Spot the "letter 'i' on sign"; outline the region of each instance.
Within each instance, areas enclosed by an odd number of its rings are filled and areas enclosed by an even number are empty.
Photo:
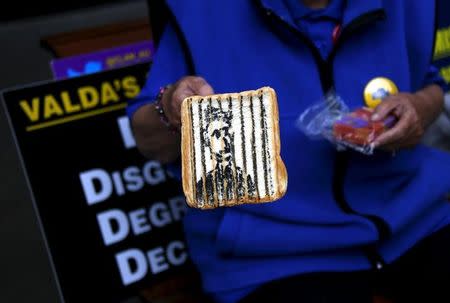
[[[167,179],[163,168],[159,162],[153,161],[147,161],[141,170],[135,166],[126,167],[123,171],[115,171],[110,173],[102,169],[93,169],[80,173],[79,176],[87,204],[92,205],[107,200],[114,193],[118,196],[123,196],[127,191],[139,191],[146,183],[152,186],[162,183]]]
[[[117,119],[117,121],[119,128],[122,140],[126,149],[130,149],[136,147],[136,143],[131,129],[130,121],[128,117],[124,116]]]

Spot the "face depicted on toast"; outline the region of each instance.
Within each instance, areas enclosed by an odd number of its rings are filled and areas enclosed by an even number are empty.
[[[206,134],[204,136],[207,142],[205,142],[208,147],[210,147],[216,162],[218,165],[224,161],[228,162],[232,160],[233,155],[231,149],[234,135],[231,130],[231,116],[229,113],[222,111],[220,108],[212,107],[207,110],[207,124],[205,130]]]
[[[220,149],[216,150],[214,154],[216,161],[220,162],[225,161],[230,161],[232,156],[231,149],[231,135],[229,132],[229,127],[224,126],[220,126],[214,125],[211,133],[211,137],[212,145],[220,146]],[[212,124],[217,124],[216,122]]]

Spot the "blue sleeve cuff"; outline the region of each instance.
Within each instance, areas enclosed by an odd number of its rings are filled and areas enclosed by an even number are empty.
[[[450,86],[449,85],[440,74],[439,70],[436,66],[432,65],[431,64],[428,72],[425,78],[424,85],[424,87],[433,84],[435,84],[441,87],[444,92],[444,93],[449,91],[450,90]]]
[[[144,86],[140,92],[138,96],[133,99],[129,100],[127,105],[126,110],[127,115],[131,122],[133,114],[140,108],[140,107],[146,104],[152,103],[156,98],[156,94],[155,96],[151,91],[152,89],[148,83],[148,81]]]

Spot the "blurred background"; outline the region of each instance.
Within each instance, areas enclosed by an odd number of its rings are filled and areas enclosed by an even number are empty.
[[[64,33],[71,33],[92,28],[106,29],[117,24],[142,25],[148,17],[148,6],[145,0],[112,1],[102,0],[82,0],[73,2],[63,1],[56,2],[45,0],[31,6],[26,1],[10,1],[7,8],[2,9],[0,23],[0,90],[20,85],[49,80],[53,78],[49,63],[55,56],[43,39]],[[13,141],[12,135],[5,116],[4,107],[0,106],[0,217],[0,302],[59,302],[57,290],[45,248],[24,176]]]

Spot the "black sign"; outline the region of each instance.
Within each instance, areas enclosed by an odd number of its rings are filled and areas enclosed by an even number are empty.
[[[135,296],[152,293],[148,288],[191,272],[193,267],[188,259],[182,231],[181,220],[186,210],[186,206],[179,182],[171,179],[159,163],[145,159],[137,151],[125,110],[127,100],[136,97],[142,88],[149,65],[142,64],[77,78],[37,85],[4,92],[3,98],[32,194],[33,202],[38,215],[64,302],[68,303],[79,302],[121,302]]]

